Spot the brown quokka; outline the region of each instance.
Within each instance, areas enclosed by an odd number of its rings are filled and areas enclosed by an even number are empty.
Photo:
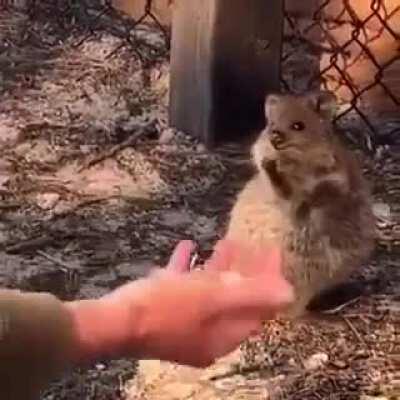
[[[311,300],[325,291],[346,282],[352,273],[366,262],[374,249],[375,239],[375,220],[371,205],[369,191],[356,158],[333,134],[331,120],[334,114],[336,99],[329,91],[305,95],[268,95],[265,104],[267,126],[256,141],[252,149],[253,159],[258,171],[257,175],[249,181],[239,195],[232,210],[225,238],[265,247],[278,244],[282,249],[282,266],[284,275],[295,288],[296,300],[284,315],[288,317],[298,317],[304,315]]]

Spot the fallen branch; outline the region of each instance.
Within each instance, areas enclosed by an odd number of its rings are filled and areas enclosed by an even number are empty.
[[[125,149],[134,145],[139,139],[147,134],[151,129],[155,127],[154,121],[151,123],[145,126],[138,128],[136,132],[130,136],[123,142],[114,146],[100,154],[90,159],[86,162],[78,169],[78,173],[82,172],[83,170],[88,169],[101,162],[108,158],[115,156],[119,152]]]
[[[365,341],[361,335],[349,319],[345,317],[343,317],[344,322],[346,323],[354,335],[357,340],[362,344],[367,347],[367,345]]]
[[[23,205],[22,204],[17,202],[13,202],[11,203],[6,203],[0,204],[0,210],[6,210],[19,208]]]
[[[51,218],[52,219],[57,218],[64,217],[75,212],[80,208],[107,201],[111,199],[119,198],[119,196],[115,195],[111,195],[113,196],[101,197],[97,197],[93,198],[85,199],[74,204],[72,204],[61,211],[53,214]]]
[[[68,273],[68,272],[77,270],[77,268],[73,266],[69,265],[58,259],[52,256],[41,250],[37,250],[37,254],[43,257],[57,265],[61,267],[61,269],[64,273]]]
[[[7,245],[5,249],[6,253],[13,254],[20,253],[34,250],[41,247],[52,244],[56,240],[51,236],[44,235],[46,236],[39,236],[41,237],[32,238],[13,244]]]

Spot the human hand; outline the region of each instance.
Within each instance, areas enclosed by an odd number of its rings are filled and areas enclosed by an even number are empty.
[[[293,300],[291,288],[283,279],[280,272],[280,252],[274,248],[267,252],[251,252],[231,242],[219,242],[213,255],[204,266],[204,270],[189,271],[190,257],[194,246],[192,242],[184,241],[177,246],[166,269],[154,271],[149,277],[123,286],[104,298],[109,304],[113,303],[116,310],[125,310],[125,328],[119,330],[125,333],[121,353],[132,354],[141,358],[152,358],[166,360],[198,367],[207,366],[216,359],[235,349],[243,340],[261,329],[263,320],[273,318],[276,312]],[[246,275],[230,270],[230,265],[245,255]]]
[[[183,241],[178,245],[165,269],[155,269],[148,277],[125,285],[98,300],[77,301],[68,304],[74,318],[78,340],[75,358],[80,360],[97,358],[101,356],[147,358],[165,360],[198,367],[207,366],[216,359],[232,351],[245,339],[261,329],[263,320],[271,318],[292,300],[292,289],[280,274],[280,252],[274,248],[267,252],[251,251],[235,243],[225,241],[218,244],[212,256],[206,263],[203,270],[189,271],[190,258],[195,245],[189,241]],[[240,271],[232,271],[231,266],[239,263],[245,267]]]

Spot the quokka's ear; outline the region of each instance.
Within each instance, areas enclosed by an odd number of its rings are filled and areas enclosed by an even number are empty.
[[[271,114],[280,103],[282,98],[282,95],[276,93],[272,93],[272,94],[267,95],[265,100],[264,107],[265,117],[266,115],[267,120],[270,119]]]
[[[330,121],[334,119],[337,114],[338,106],[337,99],[334,93],[330,91],[318,91],[316,92],[312,92],[306,95],[305,99],[308,105],[315,111],[324,119]]]

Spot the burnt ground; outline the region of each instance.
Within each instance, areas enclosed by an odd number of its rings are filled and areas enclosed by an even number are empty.
[[[109,57],[122,41],[114,35],[103,32],[81,41],[85,33],[79,31],[60,39],[59,26],[48,21],[27,21],[24,14],[2,11],[0,18],[1,51],[0,144],[0,249],[1,253],[0,286],[35,291],[49,291],[66,300],[100,296],[121,284],[144,275],[153,264],[163,265],[177,241],[183,238],[196,239],[205,258],[222,232],[235,195],[252,172],[247,157],[235,154],[235,148],[227,146],[217,153],[210,154],[202,146],[183,134],[170,129],[167,123],[168,61],[161,57],[151,63],[144,63],[132,46],[125,46]],[[398,148],[382,147],[373,159],[365,159],[366,171],[373,186],[379,220],[380,239],[375,257],[356,279],[366,283],[368,290],[364,296],[337,313],[334,320],[292,324],[279,322],[269,326],[261,355],[263,368],[256,373],[276,376],[278,393],[289,399],[358,399],[365,395],[398,398],[400,382],[396,374],[400,369],[400,153]],[[52,385],[41,399],[121,399],[126,397],[124,386],[134,374],[135,360],[97,363],[89,369],[75,371]],[[162,39],[159,32],[144,27],[142,34],[154,49]]]

